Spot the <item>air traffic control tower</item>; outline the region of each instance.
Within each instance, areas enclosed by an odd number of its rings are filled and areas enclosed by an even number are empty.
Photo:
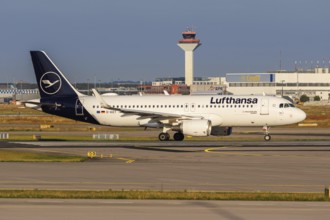
[[[189,27],[186,31],[182,32],[183,39],[182,39],[178,41],[178,46],[185,51],[185,84],[190,87],[193,83],[194,75],[193,76],[194,71],[193,58],[193,54],[194,50],[198,48],[201,45],[200,40],[195,38],[196,34],[197,33],[190,28]]]

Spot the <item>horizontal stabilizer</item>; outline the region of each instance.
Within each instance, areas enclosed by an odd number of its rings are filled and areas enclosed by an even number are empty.
[[[62,105],[57,103],[42,103],[41,104],[40,99],[33,99],[35,100],[30,100],[22,102],[26,107],[37,109],[45,106],[55,108],[62,107]]]

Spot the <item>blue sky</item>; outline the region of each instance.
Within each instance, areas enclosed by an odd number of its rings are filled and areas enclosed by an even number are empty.
[[[137,1],[121,0],[58,0],[54,1],[40,0],[2,0],[0,10],[0,68],[1,82],[25,81],[34,82],[34,76],[29,54],[29,50],[45,50],[62,71],[74,82],[101,81],[108,82],[114,80],[137,80],[150,81],[163,76],[184,76],[184,53],[176,44],[181,37],[181,32],[188,26],[194,26],[203,45],[195,51],[195,76],[220,76],[230,72],[263,72],[270,70],[279,69],[281,56],[283,69],[294,69],[294,61],[301,61],[301,66],[310,66],[311,61],[329,65],[330,55],[330,40],[329,15],[330,1],[326,0],[200,0],[141,0]]]

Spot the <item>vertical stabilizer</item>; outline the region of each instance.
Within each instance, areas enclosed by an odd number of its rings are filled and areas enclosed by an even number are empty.
[[[76,97],[81,95],[70,83],[57,67],[51,60],[44,51],[30,51],[33,64],[35,72],[36,78],[40,93],[41,98],[62,97],[71,97],[75,96]]]

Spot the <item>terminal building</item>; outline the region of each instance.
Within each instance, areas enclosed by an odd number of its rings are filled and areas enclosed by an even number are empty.
[[[241,95],[262,94],[282,96],[289,96],[293,98],[298,98],[302,95],[306,95],[312,99],[316,96],[319,96],[321,100],[328,100],[330,95],[330,77],[329,68],[315,68],[310,70],[281,71],[265,73],[227,73],[225,79],[226,92],[230,94]]]
[[[9,85],[11,86],[2,83],[2,85],[0,82],[0,103],[8,103],[14,100],[25,101],[30,99],[34,99],[39,97],[39,93],[38,89],[31,89],[31,85],[29,84],[23,84],[20,89],[14,86],[15,85]]]

